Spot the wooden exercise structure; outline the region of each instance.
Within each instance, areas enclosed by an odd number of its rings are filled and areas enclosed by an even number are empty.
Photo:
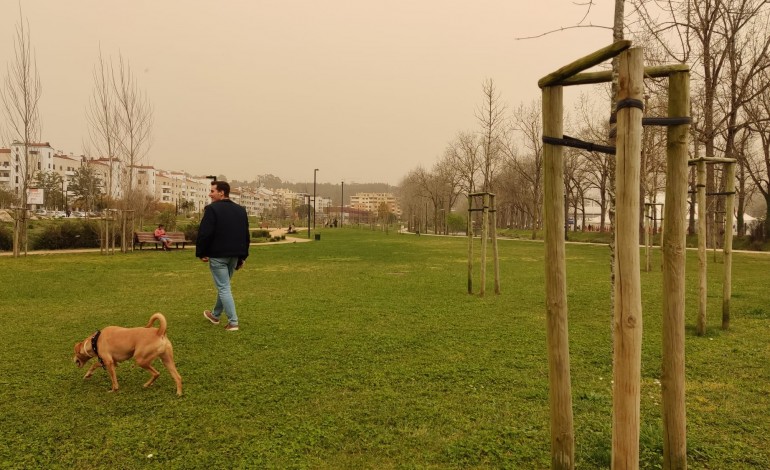
[[[468,219],[467,223],[468,243],[468,283],[467,281],[468,294],[473,294],[473,235],[472,216],[474,212],[482,211],[482,222],[480,228],[481,247],[480,278],[480,287],[479,296],[483,297],[485,293],[486,281],[487,239],[491,237],[493,250],[494,278],[494,286],[495,294],[500,294],[499,258],[496,231],[496,219],[495,196],[493,193],[486,192],[468,193]],[[477,198],[481,198],[481,207],[474,207],[474,203]],[[488,230],[492,232],[490,236]],[[492,216],[490,220],[490,212]]]
[[[115,227],[116,215],[117,209],[105,209],[100,218],[100,254],[114,254]]]
[[[707,219],[706,196],[726,196],[725,205],[725,223],[723,249],[724,259],[722,314],[722,323],[721,328],[725,330],[729,329],[731,293],[732,251],[733,231],[732,229],[735,192],[735,171],[736,159],[726,158],[713,158],[702,157],[689,160],[689,165],[695,165],[697,172],[696,195],[698,215],[698,248],[699,270],[699,305],[696,326],[696,335],[701,336],[705,335],[706,329],[707,299],[707,270],[706,223]],[[706,194],[706,168],[706,164],[725,164],[725,191]]]
[[[25,257],[28,253],[28,225],[30,209],[24,207],[12,206],[11,209],[14,213],[13,217],[14,221],[12,248],[13,252],[13,257],[20,257],[22,250]]]
[[[684,359],[685,229],[687,194],[687,147],[689,124],[689,66],[682,64],[644,68],[641,48],[631,48],[631,41],[618,41],[559,69],[537,82],[542,91],[543,118],[544,204],[547,339],[548,350],[551,415],[551,469],[574,469],[574,433],[570,381],[564,224],[563,146],[616,154],[616,273],[613,327],[613,355],[612,469],[639,469],[641,353],[642,324],[639,235],[641,138],[643,125],[667,125],[667,174],[663,237],[663,356],[662,377],[664,469],[686,468],[686,449],[684,383]],[[612,71],[580,73],[618,55],[617,137],[615,149],[577,140],[563,135],[563,86],[610,82]],[[669,77],[668,118],[643,118],[643,77]]]
[[[125,253],[134,250],[133,244],[134,218],[134,210],[120,209],[105,209],[100,218],[100,254],[115,254],[115,240],[118,233],[120,234],[120,243],[121,252]]]

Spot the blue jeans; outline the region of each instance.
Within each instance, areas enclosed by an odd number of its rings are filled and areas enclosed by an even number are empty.
[[[217,289],[217,297],[215,305],[212,311],[212,315],[218,319],[224,310],[226,314],[230,324],[238,325],[238,318],[236,312],[235,305],[231,289],[230,282],[239,258],[230,257],[232,258],[209,258],[209,265],[215,285]]]

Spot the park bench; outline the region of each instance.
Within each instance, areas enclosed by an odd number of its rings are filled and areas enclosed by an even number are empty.
[[[138,246],[141,251],[144,245],[154,245],[155,249],[159,249],[162,245],[160,241],[156,239],[153,232],[134,232],[134,249]],[[193,243],[189,240],[187,240],[183,232],[167,232],[166,236],[171,239],[171,243],[176,245],[176,248],[180,248],[180,243],[183,250],[186,244]]]

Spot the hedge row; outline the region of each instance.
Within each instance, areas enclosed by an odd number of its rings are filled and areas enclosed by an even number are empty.
[[[89,248],[98,248],[100,244],[100,228],[97,221],[85,219],[63,221],[63,222],[46,226],[41,233],[29,238],[30,250],[47,250]],[[0,225],[0,250],[8,251],[12,250],[13,236],[12,229],[4,225]],[[198,224],[188,224],[183,230],[188,240],[197,240]],[[116,245],[120,243],[119,236],[115,240]]]

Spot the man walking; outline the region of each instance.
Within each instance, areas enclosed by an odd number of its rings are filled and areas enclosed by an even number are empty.
[[[221,180],[212,182],[209,196],[212,203],[206,206],[200,225],[196,245],[196,256],[204,262],[208,262],[217,291],[216,303],[213,310],[204,310],[203,314],[212,324],[219,324],[223,310],[228,319],[227,331],[238,331],[239,324],[231,288],[230,281],[235,271],[241,268],[249,254],[250,234],[247,213],[245,209],[229,199],[230,184]]]

